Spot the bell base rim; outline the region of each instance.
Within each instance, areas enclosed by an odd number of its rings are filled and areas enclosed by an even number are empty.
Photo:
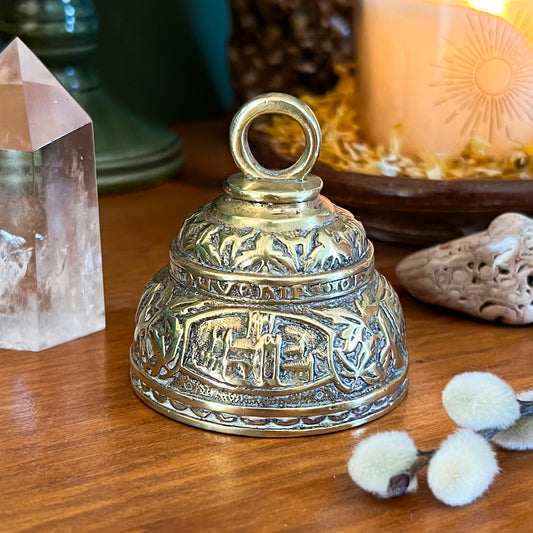
[[[280,425],[278,429],[263,429],[256,427],[249,428],[231,425],[231,423],[215,422],[186,414],[181,414],[162,405],[145,394],[141,388],[148,393],[155,391],[131,372],[130,377],[135,394],[138,398],[155,411],[181,423],[204,430],[233,435],[249,437],[278,438],[320,435],[349,429],[363,425],[383,416],[398,406],[406,396],[408,389],[408,375],[406,371],[396,383],[396,387],[377,401],[384,404],[374,410],[369,414],[344,422],[338,422],[332,421],[327,425],[318,426],[308,422],[309,427],[289,429]],[[239,417],[232,414],[213,411],[209,414],[219,417],[225,417],[229,420],[239,418],[246,419],[246,416]],[[348,415],[353,409],[341,412],[333,412],[325,416],[338,417],[345,413]],[[297,418],[300,422],[304,419],[322,418],[326,417],[316,417],[310,416],[290,417]],[[274,422],[274,418],[266,418],[265,426]],[[136,380],[140,383],[140,387],[136,384]]]

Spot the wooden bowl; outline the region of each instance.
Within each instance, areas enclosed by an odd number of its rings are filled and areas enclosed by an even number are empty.
[[[324,180],[323,194],[337,204],[350,210],[364,225],[369,236],[382,240],[424,245],[447,241],[485,229],[496,216],[505,212],[517,212],[533,217],[533,180],[456,180],[438,181],[400,177],[373,176],[358,173],[337,171],[323,164],[317,164],[313,171]],[[274,169],[288,167],[292,162],[276,153],[265,139],[256,135],[251,138],[253,152],[264,165]]]

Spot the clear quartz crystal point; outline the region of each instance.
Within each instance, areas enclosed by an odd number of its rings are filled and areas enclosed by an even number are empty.
[[[40,61],[19,39],[14,39],[0,55],[0,348],[38,351],[105,328],[103,284],[92,122],[90,118]]]

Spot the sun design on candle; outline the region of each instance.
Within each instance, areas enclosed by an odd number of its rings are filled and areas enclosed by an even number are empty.
[[[446,124],[456,120],[462,121],[461,134],[481,135],[491,142],[497,132],[506,131],[506,125],[516,120],[533,119],[533,38],[527,31],[527,15],[517,14],[512,25],[502,19],[486,13],[477,12],[468,16],[469,30],[461,43],[446,40],[448,51],[441,64],[436,67],[441,71],[440,82],[433,84],[444,92],[435,105],[453,104],[453,109],[446,118]]]

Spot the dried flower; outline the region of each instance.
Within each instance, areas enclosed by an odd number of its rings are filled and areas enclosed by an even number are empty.
[[[491,440],[501,447],[511,450],[528,450],[533,449],[533,413],[524,415],[510,427],[497,433]],[[519,394],[518,399],[522,402],[521,406],[533,402],[533,389]]]
[[[520,406],[513,390],[507,383],[493,374],[481,372],[465,372],[454,377],[445,388],[442,394],[443,404],[449,416],[459,425],[477,431],[492,429],[498,430],[507,428],[515,423],[520,416]]]
[[[470,503],[482,495],[488,488],[498,472],[498,467],[495,454],[490,445],[485,438],[469,429],[459,429],[445,440],[430,461],[428,469],[428,484],[435,497],[447,505],[458,506]]]
[[[414,492],[417,487],[416,476],[409,476],[409,470],[418,459],[418,451],[412,439],[406,432],[396,431],[378,433],[361,441],[356,447],[348,464],[348,471],[352,480],[364,490],[383,498],[395,496],[403,492]]]
[[[360,130],[360,94],[356,83],[355,64],[339,64],[334,67],[338,78],[338,84],[324,95],[300,94],[300,98],[312,108],[321,126],[322,132],[322,146],[319,161],[338,171],[345,171],[371,175],[382,175],[393,177],[425,178],[433,180],[482,179],[529,179],[533,177],[528,164],[533,150],[533,146],[518,146],[498,160],[491,154],[490,142],[473,136],[459,153],[446,155],[433,153],[413,154],[412,159],[402,152],[402,124],[397,124],[392,128],[388,148],[366,141]],[[298,157],[303,149],[304,139],[301,129],[294,120],[283,116],[273,118],[270,124],[262,124],[256,129],[265,133],[272,148],[281,156]],[[392,155],[396,160],[390,161]]]

